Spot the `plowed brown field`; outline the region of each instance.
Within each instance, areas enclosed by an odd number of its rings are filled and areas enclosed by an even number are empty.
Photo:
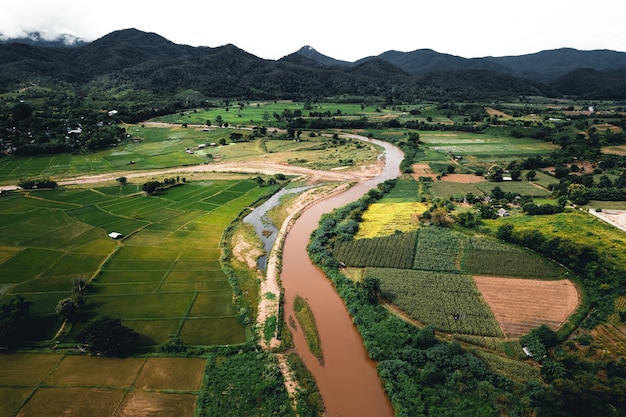
[[[575,310],[579,303],[579,295],[576,287],[570,280],[564,280],[552,281],[506,278],[487,276],[475,276],[474,279],[479,290],[492,310],[504,333],[509,337],[519,337],[542,324],[546,324],[553,329],[557,329]]]

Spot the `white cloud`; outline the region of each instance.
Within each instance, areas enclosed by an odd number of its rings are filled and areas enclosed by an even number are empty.
[[[115,30],[134,27],[138,29],[157,33],[177,43],[215,47],[230,43],[263,58],[276,59],[295,51],[304,45],[310,45],[326,55],[350,61],[392,49],[404,51],[426,48],[466,57],[516,55],[563,47],[575,47],[581,49],[613,49],[626,52],[626,29],[620,20],[626,10],[626,3],[621,0],[599,0],[595,2],[584,0],[528,0],[524,2],[507,2],[492,0],[447,0],[433,1],[389,0],[374,5],[326,0],[296,4],[288,0],[241,0],[230,3],[203,2],[190,4],[166,3],[162,6],[131,0],[112,0],[97,3],[74,0],[22,0],[4,4],[0,16],[0,33],[9,37],[23,36],[27,32],[38,31],[50,39],[65,33],[91,41]]]

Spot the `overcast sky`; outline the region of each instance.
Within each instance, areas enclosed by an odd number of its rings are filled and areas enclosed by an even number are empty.
[[[3,38],[19,37],[30,31],[39,31],[49,39],[65,32],[90,42],[116,30],[130,28],[157,33],[176,43],[197,46],[216,47],[231,43],[261,58],[278,59],[308,45],[333,58],[350,61],[392,50],[407,52],[424,48],[468,58],[475,57],[517,55],[564,47],[571,47],[584,50],[609,49],[626,52],[626,0],[532,0],[522,1],[500,0],[391,0],[371,2],[332,0],[295,1],[283,0],[186,1],[150,2],[135,0],[108,0],[96,2],[81,0],[20,0],[3,2],[0,12],[0,32]]]

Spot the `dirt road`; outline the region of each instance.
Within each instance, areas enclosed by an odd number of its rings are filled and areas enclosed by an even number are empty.
[[[107,181],[113,181],[117,178],[124,176],[128,179],[155,177],[180,174],[203,173],[241,173],[273,175],[279,173],[307,177],[310,184],[315,184],[326,181],[355,182],[375,177],[380,171],[383,164],[379,161],[356,170],[337,170],[323,171],[281,163],[267,162],[245,161],[247,162],[230,162],[206,164],[157,170],[143,171],[111,172],[98,175],[86,175],[61,179],[57,181],[60,186],[96,183]],[[6,186],[0,186],[0,190],[14,190],[19,188],[16,184]]]

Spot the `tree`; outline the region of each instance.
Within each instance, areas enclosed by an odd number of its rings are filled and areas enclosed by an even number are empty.
[[[505,224],[500,226],[499,226],[496,233],[496,237],[499,239],[506,241],[510,241],[512,237],[514,228],[514,226],[510,224]]]
[[[123,176],[116,179],[116,181],[122,186],[126,185],[127,183],[127,177]]]
[[[488,170],[486,177],[489,181],[496,182],[502,182],[503,180],[503,169],[500,165],[496,164],[493,164]]]
[[[613,186],[612,182],[608,176],[606,175],[602,175],[600,178],[599,182],[598,187],[603,188],[608,188]]]
[[[161,182],[157,181],[149,181],[145,183],[144,183],[142,187],[143,191],[147,193],[149,195],[153,195],[156,191],[162,187],[162,186]]]
[[[22,121],[30,118],[34,110],[27,104],[20,102],[13,107],[12,111],[12,115],[13,121]]]
[[[222,146],[226,145],[226,140],[225,138],[221,138],[218,140],[218,144]]]
[[[162,343],[159,347],[159,351],[166,353],[179,353],[185,351],[186,349],[185,343],[181,337],[174,334],[169,336],[168,340]]]
[[[215,121],[217,125],[221,127],[223,123],[223,117],[221,115],[217,115],[219,116],[216,116]]]
[[[131,329],[122,325],[120,319],[104,316],[89,323],[80,333],[77,338],[77,341],[86,345],[89,351],[94,353],[99,352],[106,355],[117,356],[122,356],[131,353],[138,338],[138,333]]]
[[[587,204],[589,202],[588,193],[588,189],[584,185],[575,183],[568,186],[568,193],[569,197],[574,204],[581,205]]]
[[[492,189],[491,193],[491,197],[496,200],[499,200],[504,199],[506,194],[505,193],[499,186],[496,186]]]
[[[462,226],[468,228],[475,228],[481,225],[482,221],[480,212],[476,211],[463,211],[456,216],[456,221]]]
[[[534,180],[536,176],[536,172],[535,170],[531,170],[526,173],[526,178],[528,182],[534,181]]]
[[[22,341],[23,335],[23,331],[25,327],[25,323],[29,318],[29,310],[32,302],[28,301],[21,295],[17,295],[7,302],[0,305],[0,345],[6,346],[10,346],[18,344]]]
[[[442,207],[439,207],[433,210],[432,210],[430,219],[433,225],[442,227],[446,227],[453,223],[452,219],[449,215],[446,209]]]
[[[378,294],[380,293],[380,282],[378,278],[367,276],[362,280],[361,287],[365,294],[368,301],[372,303],[376,302],[378,298]]]
[[[239,142],[243,140],[243,134],[237,132],[234,132],[230,133],[229,137],[232,142]]]
[[[72,298],[65,298],[60,300],[57,304],[55,311],[61,318],[65,320],[72,321],[76,318],[78,314],[79,306],[76,300]]]

